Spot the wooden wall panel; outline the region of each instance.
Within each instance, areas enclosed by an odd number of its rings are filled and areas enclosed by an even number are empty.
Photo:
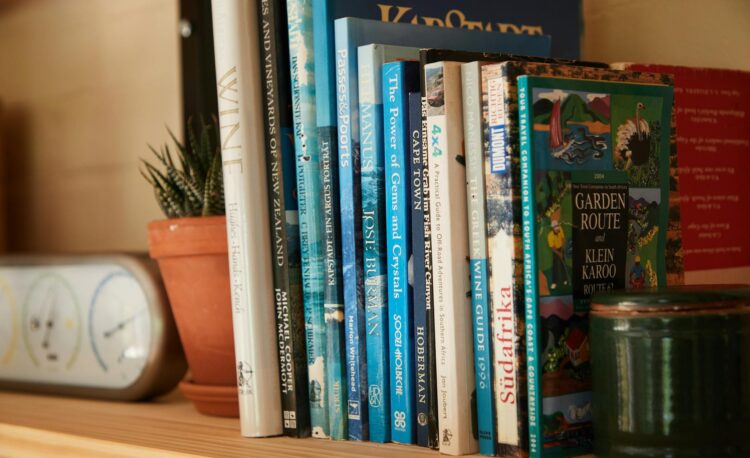
[[[636,62],[741,69],[750,71],[750,0],[583,0],[585,25],[582,50],[582,56],[587,59],[608,62]]]
[[[138,172],[139,157],[148,157],[147,143],[157,145],[167,139],[166,126],[181,134],[181,105],[177,0],[32,0],[0,3],[0,99],[4,99],[10,178],[9,236],[12,250],[20,251],[146,250],[146,223],[161,216],[150,189]]]

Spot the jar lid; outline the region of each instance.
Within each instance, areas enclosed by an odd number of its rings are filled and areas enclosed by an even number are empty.
[[[718,312],[723,309],[737,309],[750,308],[750,285],[696,285],[692,286],[667,287],[648,289],[604,292],[593,295],[591,301],[591,313],[615,314],[619,312],[624,312],[631,314],[665,313],[686,311],[701,312]]]

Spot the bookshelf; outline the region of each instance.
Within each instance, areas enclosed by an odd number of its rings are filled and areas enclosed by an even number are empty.
[[[208,456],[217,457],[252,456],[275,457],[304,457],[325,456],[331,458],[358,456],[365,457],[439,457],[438,452],[414,446],[314,439],[296,439],[284,437],[261,439],[250,439],[239,436],[239,420],[203,416],[196,412],[189,401],[176,391],[148,403],[122,403],[5,392],[0,392],[0,456],[140,456]]]
[[[8,200],[15,202],[9,211],[10,250],[36,251],[145,250],[147,221],[161,217],[150,191],[137,172],[139,157],[147,153],[146,143],[157,145],[167,138],[163,125],[180,130],[179,38],[175,35],[179,2],[172,0],[140,0],[93,5],[86,0],[23,2],[0,1],[0,62],[15,62],[15,71],[0,74],[0,98],[5,99],[8,138],[6,152],[18,161],[9,171]],[[279,438],[250,440],[240,437],[238,420],[203,417],[177,392],[151,403],[127,404],[0,392],[0,455],[141,456],[155,455],[268,456],[439,456],[435,451],[397,445]],[[585,27],[581,57],[592,60],[657,62],[750,69],[747,20],[750,4],[741,0],[724,0],[708,11],[699,0],[654,4],[648,1],[584,0]]]

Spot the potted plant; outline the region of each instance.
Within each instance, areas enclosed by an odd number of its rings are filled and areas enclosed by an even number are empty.
[[[194,132],[192,120],[188,122],[186,146],[177,140],[173,133],[169,132],[176,148],[173,152],[166,143],[159,151],[149,145],[156,159],[153,164],[143,160],[142,174],[153,188],[157,200],[167,219],[152,222],[148,225],[149,255],[158,261],[192,378],[181,383],[180,388],[202,414],[224,416],[239,416],[238,410],[229,277],[222,169],[217,121],[205,122],[201,119],[198,133]]]

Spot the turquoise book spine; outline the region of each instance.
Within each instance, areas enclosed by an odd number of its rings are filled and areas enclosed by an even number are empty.
[[[409,264],[412,260],[410,232],[411,228],[410,157],[410,144],[408,124],[408,94],[418,89],[418,62],[389,62],[382,66],[385,195],[387,248],[389,338],[391,375],[390,389],[391,403],[391,435],[394,442],[409,444],[415,443],[416,429],[415,413],[416,409],[413,301],[413,287],[409,279]]]
[[[313,438],[328,438],[330,430],[326,377],[326,330],[324,300],[326,271],[322,227],[323,212],[320,196],[321,184],[320,175],[321,171],[318,147],[318,131],[316,122],[312,20],[312,4],[310,0],[287,0],[287,5],[293,121],[295,141],[297,191],[301,254],[309,387],[310,414]]]

